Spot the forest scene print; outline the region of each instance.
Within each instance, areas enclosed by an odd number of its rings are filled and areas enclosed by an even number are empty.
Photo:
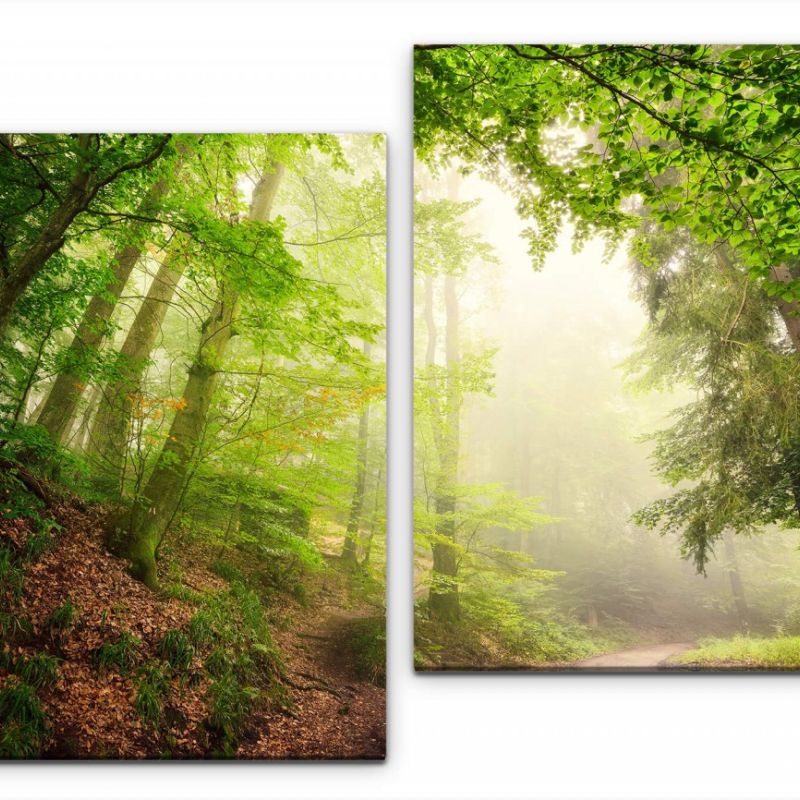
[[[385,750],[385,351],[386,213],[385,136],[370,134],[0,134],[0,759],[383,759]]]
[[[763,671],[800,669],[800,47],[791,45],[483,45],[421,44],[414,51],[415,445],[415,668],[422,670],[518,670]]]

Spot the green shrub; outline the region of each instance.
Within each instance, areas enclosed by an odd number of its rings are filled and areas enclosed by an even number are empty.
[[[13,614],[9,612],[0,612],[0,637],[8,642],[15,641],[23,641],[33,636],[34,630],[31,621],[26,617]]]
[[[258,690],[252,687],[243,687],[232,672],[226,672],[214,681],[209,688],[209,693],[211,705],[208,721],[210,728],[221,736],[223,755],[230,756],[234,754],[243,723],[259,695]]]
[[[48,732],[47,721],[40,702],[33,687],[25,683],[15,681],[0,689],[0,759],[11,759],[34,758],[40,755],[42,743]]]
[[[195,646],[203,646],[210,643],[214,637],[214,633],[213,622],[210,614],[206,611],[200,610],[191,619],[189,623],[189,638]]]
[[[385,686],[386,674],[386,625],[384,616],[378,616],[354,621],[347,626],[343,638],[343,645],[352,655],[358,674],[379,686]]]
[[[141,641],[124,630],[116,643],[105,642],[94,651],[93,658],[95,664],[99,670],[103,671],[112,667],[116,667],[122,675],[128,674],[138,661],[138,651]]]
[[[206,658],[204,664],[205,670],[212,676],[217,678],[221,676],[231,668],[231,661],[225,649],[220,646],[216,646],[209,654]]]
[[[187,603],[198,604],[202,603],[204,595],[177,581],[173,581],[166,584],[164,588],[166,595],[172,598],[180,600]]]
[[[776,628],[779,635],[792,636],[796,636],[800,635],[800,603],[795,603],[788,607],[777,624]]]
[[[30,534],[25,544],[25,558],[30,561],[34,561],[41,557],[46,551],[52,547],[54,540],[53,531],[62,529],[52,520],[49,519],[41,521],[34,532]]]
[[[137,691],[134,703],[134,709],[145,723],[155,727],[160,723],[163,709],[163,700],[168,690],[168,680],[158,662],[150,662],[140,670],[137,685]]]
[[[37,688],[54,686],[58,678],[58,658],[43,652],[27,657],[19,657],[14,666],[15,673],[21,678],[23,682]]]
[[[780,669],[795,670],[800,668],[800,636],[792,636],[765,638],[738,635],[728,639],[712,638],[701,640],[697,649],[688,651],[668,659],[671,664],[714,666],[741,669]]]
[[[24,575],[23,571],[16,556],[10,547],[0,545],[0,596],[6,595],[10,595],[12,601],[18,601],[21,596],[23,587]]]
[[[157,652],[175,671],[184,671],[188,669],[194,655],[194,648],[185,634],[178,630],[174,629],[169,629],[157,645]]]
[[[68,595],[62,605],[52,611],[48,617],[45,623],[46,628],[52,632],[57,631],[61,632],[69,630],[76,622],[78,615],[78,609],[72,602]]]
[[[249,653],[255,669],[261,674],[275,679],[285,676],[285,666],[279,650],[271,643],[253,642],[250,647]]]
[[[241,571],[236,567],[228,562],[219,559],[211,564],[210,569],[212,572],[230,583],[237,582],[244,583],[244,577]]]

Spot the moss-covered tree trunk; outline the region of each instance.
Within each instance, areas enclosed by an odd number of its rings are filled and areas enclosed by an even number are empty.
[[[366,401],[360,413],[357,436],[357,454],[356,477],[342,553],[342,560],[346,566],[353,568],[358,565],[358,537],[364,501],[367,471],[368,437],[370,405]],[[370,358],[370,344],[364,340],[363,347],[363,352],[366,359]]]
[[[41,410],[38,420],[56,442],[63,442],[72,421],[86,383],[86,367],[109,331],[109,321],[124,288],[135,266],[142,256],[151,224],[135,221],[129,224],[125,237],[126,243],[119,248],[112,258],[111,280],[101,292],[92,297],[79,324],[74,337],[64,357],[64,367],[55,380]],[[166,177],[155,182],[137,212],[138,217],[152,217],[168,188]]]
[[[130,559],[132,574],[154,590],[158,587],[156,552],[168,527],[179,507],[187,479],[201,440],[225,351],[233,335],[239,304],[238,294],[232,287],[221,285],[219,296],[209,317],[202,326],[200,343],[188,374],[188,378],[181,402],[173,420],[167,438],[145,487],[120,524],[111,532],[113,545]],[[249,217],[255,221],[267,221],[284,170],[282,165],[276,165],[273,171],[264,175],[254,191]]]
[[[90,449],[106,481],[115,486],[121,481],[135,396],[140,390],[150,357],[158,339],[164,318],[186,264],[185,258],[175,250],[174,244],[172,249],[162,260],[141,306],[120,350],[117,377],[106,384],[90,433]]]

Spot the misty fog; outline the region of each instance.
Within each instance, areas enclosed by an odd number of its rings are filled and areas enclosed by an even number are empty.
[[[635,512],[674,490],[653,473],[649,435],[672,425],[674,410],[694,399],[695,393],[684,385],[654,392],[635,387],[636,369],[626,370],[626,360],[641,347],[640,337],[648,324],[648,312],[634,295],[627,242],[610,253],[603,239],[590,239],[580,250],[573,247],[573,228],[567,223],[542,269],[534,270],[514,201],[495,185],[475,176],[424,177],[422,201],[450,200],[475,204],[462,215],[463,230],[490,245],[493,258],[475,258],[453,276],[458,303],[457,332],[462,372],[468,356],[489,358],[486,391],[463,390],[458,423],[457,483],[463,495],[506,489],[523,500],[534,498],[540,519],[533,525],[491,524],[470,536],[471,565],[465,554],[459,561],[463,613],[485,636],[479,639],[487,651],[461,654],[462,661],[492,663],[493,635],[506,631],[508,615],[524,627],[527,647],[536,625],[564,628],[568,634],[600,642],[601,651],[662,642],[692,643],[703,637],[776,630],[791,605],[799,564],[796,533],[773,528],[750,535],[724,535],[702,575],[682,553],[678,536],[641,528],[631,520]],[[419,383],[430,338],[423,321],[427,309],[422,275],[417,276],[416,364]],[[433,317],[439,330],[434,347],[436,362],[445,363],[447,316],[441,286],[433,290]],[[420,598],[431,567],[425,548],[418,546],[417,593]],[[417,454],[424,465],[429,446],[417,398]],[[541,655],[545,661],[572,660],[547,644]],[[417,469],[418,508],[428,485]],[[418,260],[425,257],[422,233],[417,232]],[[516,570],[511,553],[531,558]],[[487,570],[503,571],[504,578],[487,580]]]

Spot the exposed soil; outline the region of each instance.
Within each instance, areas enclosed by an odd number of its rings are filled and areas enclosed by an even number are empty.
[[[275,636],[289,668],[290,693],[294,701],[294,715],[275,713],[258,715],[254,718],[252,739],[241,746],[238,755],[243,758],[296,759],[381,759],[385,757],[386,720],[385,711],[385,690],[360,677],[346,650],[339,647],[345,627],[360,615],[334,606],[310,609],[292,630]]]
[[[664,643],[633,648],[614,653],[596,656],[577,662],[573,666],[577,668],[594,669],[624,670],[633,669],[667,669],[676,668],[666,663],[670,657],[692,649],[695,644],[684,642]]]

